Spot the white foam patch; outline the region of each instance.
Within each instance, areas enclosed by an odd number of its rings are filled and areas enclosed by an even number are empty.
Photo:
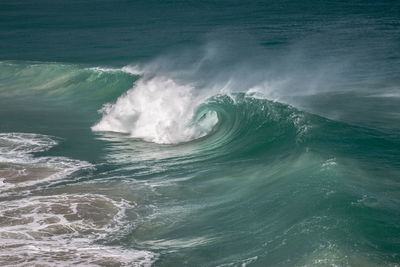
[[[144,73],[144,71],[139,66],[133,65],[128,65],[130,66],[126,66],[121,69],[123,71],[127,73],[129,73],[133,75],[143,75]]]
[[[117,246],[109,246],[101,244],[102,240],[111,240],[131,227],[126,216],[126,211],[135,207],[135,204],[124,200],[116,201],[101,195],[93,194],[64,194],[56,196],[38,196],[17,200],[3,201],[0,207],[0,237],[2,241],[0,247],[0,266],[24,266],[28,265],[53,266],[149,266],[156,260],[157,255],[151,252],[124,248]]]
[[[28,133],[0,133],[0,191],[3,192],[14,188],[18,188],[30,186],[45,182],[60,180],[80,170],[87,169],[94,169],[93,165],[87,162],[63,157],[34,157],[32,153],[45,151],[56,145],[57,141],[48,136]]]
[[[137,76],[145,74],[144,73],[144,72],[140,67],[133,65],[129,65],[122,68],[103,67],[97,67],[87,68],[90,70],[98,72],[123,72]]]
[[[45,151],[56,145],[57,145],[57,141],[48,136],[31,133],[0,133],[0,155],[3,156],[10,155],[13,157],[17,156],[21,154],[26,154]]]
[[[249,264],[253,264],[258,260],[258,256],[254,256],[246,259],[241,260],[237,260],[229,263],[219,265],[216,267],[230,267],[234,266],[234,267],[238,266],[245,267],[249,265]]]
[[[106,104],[101,111],[103,116],[99,123],[92,127],[92,131],[116,132],[129,134],[132,137],[141,139],[152,142],[164,144],[171,144],[185,142],[202,137],[210,133],[218,121],[217,112],[208,112],[197,122],[193,122],[196,109],[203,100],[194,95],[194,88],[189,85],[180,85],[170,78],[157,76],[150,79],[141,78],[134,87],[118,99],[115,104]]]
[[[328,170],[336,166],[337,166],[336,158],[332,158],[330,159],[329,159],[322,163],[321,168],[323,170]]]
[[[93,68],[88,68],[88,70],[90,70],[98,72],[119,72],[122,70],[117,68],[101,67],[91,67]]]
[[[0,184],[0,191],[8,190],[14,188],[18,188],[31,186],[45,182],[58,181],[69,176],[78,171],[85,169],[92,169],[93,165],[87,162],[71,159],[64,157],[40,157],[36,158],[28,156],[24,158],[17,158],[12,160],[8,159],[0,158],[0,163],[7,163],[7,167],[2,167],[3,171],[13,171],[18,173],[17,177],[14,181],[14,177],[6,176],[0,170],[0,180],[3,184]],[[41,168],[45,170],[39,177],[33,178],[31,172],[37,168]]]

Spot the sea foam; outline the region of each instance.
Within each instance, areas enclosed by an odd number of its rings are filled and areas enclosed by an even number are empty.
[[[92,127],[92,131],[117,132],[129,134],[132,137],[142,139],[146,141],[164,144],[174,144],[188,141],[202,137],[210,133],[218,121],[217,112],[209,112],[202,114],[201,119],[197,121],[193,121],[197,107],[205,100],[194,93],[194,87],[190,85],[182,85],[170,78],[161,76],[156,76],[151,78],[143,78],[138,81],[133,88],[123,95],[113,104],[106,104],[101,111],[103,116],[99,123]]]
[[[93,194],[64,194],[53,196],[39,196],[7,201],[0,207],[0,237],[2,241],[0,248],[0,266],[28,266],[36,265],[45,266],[149,266],[157,258],[156,254],[148,251],[129,249],[118,246],[103,245],[101,241],[107,240],[130,228],[130,223],[125,215],[126,210],[134,208],[136,204],[123,200],[117,201],[101,195]]]
[[[35,157],[33,153],[46,151],[58,144],[58,141],[53,137],[32,133],[0,133],[0,190],[1,194],[8,194],[10,189],[20,189],[41,184],[45,182],[49,183],[63,179],[78,171],[92,169],[95,167],[88,162],[59,156],[45,156]]]

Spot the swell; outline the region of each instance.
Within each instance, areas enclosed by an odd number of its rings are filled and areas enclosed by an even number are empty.
[[[108,132],[114,132],[125,137],[162,144],[179,144],[179,149],[187,147],[214,157],[220,155],[243,155],[255,157],[261,154],[289,153],[289,151],[303,150],[308,147],[318,145],[321,152],[330,150],[329,146],[335,146],[345,153],[350,153],[347,149],[363,150],[363,146],[357,146],[360,138],[375,140],[384,137],[396,147],[398,137],[369,129],[332,121],[316,115],[301,111],[289,105],[261,98],[251,90],[242,93],[228,92],[226,86],[220,90],[213,88],[197,88],[195,84],[173,79],[167,76],[148,73],[136,67],[112,68],[95,68],[86,66],[50,63],[14,62],[0,62],[0,102],[7,107],[18,109],[14,104],[19,102],[23,104],[28,103],[31,110],[48,106],[62,110],[66,108],[79,120],[85,118],[84,126],[102,135]],[[383,150],[387,148],[375,145],[374,149]],[[176,149],[169,145],[168,150]],[[345,145],[352,142],[352,146]]]
[[[56,110],[70,109],[76,117],[83,116],[95,132],[116,132],[147,141],[164,144],[176,144],[188,142],[196,139],[207,140],[204,146],[218,148],[234,139],[249,138],[249,130],[261,136],[260,128],[272,127],[267,134],[267,138],[276,138],[279,131],[293,123],[279,118],[278,114],[283,111],[282,116],[290,116],[297,121],[302,115],[291,107],[261,99],[254,98],[251,94],[222,92],[213,88],[198,90],[195,85],[172,79],[167,76],[144,73],[132,67],[116,68],[95,68],[77,65],[33,62],[0,62],[0,93],[2,101],[9,109],[28,108],[34,110],[38,108]],[[286,123],[277,130],[280,122]],[[100,111],[100,118],[97,112]],[[266,123],[270,119],[270,124]]]
[[[213,90],[199,90],[193,84],[176,81],[166,76],[144,73],[132,67],[119,68],[93,68],[82,66],[51,63],[13,62],[0,62],[0,95],[4,101],[19,101],[28,100],[35,105],[71,106],[81,114],[90,112],[91,116],[90,122],[94,131],[126,134],[131,137],[162,144],[177,144],[199,139],[203,148],[216,149],[230,143],[235,149],[256,147],[273,146],[281,147],[286,143],[290,146],[300,141],[310,127],[310,114],[299,111],[288,105],[257,98],[252,93],[232,93]],[[96,114],[97,110],[101,111],[101,119]]]

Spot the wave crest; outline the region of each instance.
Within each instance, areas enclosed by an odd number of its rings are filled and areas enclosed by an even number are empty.
[[[164,77],[154,77],[150,79],[140,79],[133,88],[123,95],[113,104],[106,104],[101,111],[103,116],[99,123],[92,127],[92,131],[103,131],[125,133],[135,138],[139,138],[148,141],[163,144],[173,144],[190,141],[204,136],[211,132],[213,128],[218,122],[217,113],[212,111],[205,112],[200,116],[196,116],[196,107],[203,101],[194,94],[194,88],[189,85],[180,85],[170,78]],[[198,117],[198,120],[193,120],[194,117]]]

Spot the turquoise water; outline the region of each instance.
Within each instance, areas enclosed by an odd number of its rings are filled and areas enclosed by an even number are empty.
[[[400,261],[400,79],[400,7],[397,2],[283,1],[270,2],[208,1],[98,1],[4,1],[0,6],[0,266],[367,266],[397,266]]]

